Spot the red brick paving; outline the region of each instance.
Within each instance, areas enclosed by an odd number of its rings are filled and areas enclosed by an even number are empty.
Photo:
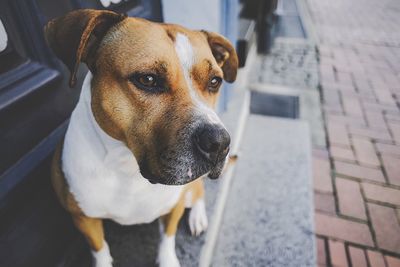
[[[349,249],[349,253],[352,265],[352,266],[363,267],[368,267],[365,253],[363,249],[358,248],[350,246]]]
[[[400,267],[400,259],[398,258],[396,258],[389,256],[384,257],[386,258],[387,266],[390,267]]]
[[[382,205],[372,204],[374,203],[368,203],[368,207],[370,214],[372,225],[375,231],[377,246],[381,248],[386,250],[395,252],[400,249],[400,227],[396,212],[393,208],[386,207]]]
[[[384,186],[373,184],[367,183],[363,183],[363,187],[365,195],[366,200],[373,200],[385,203],[388,205],[392,205],[399,206],[400,208],[400,197],[399,190],[395,189],[392,188],[388,186]]]
[[[316,238],[317,245],[316,243],[317,251],[317,264],[321,266],[323,266],[327,265],[327,260],[326,258],[327,256],[325,252],[326,251],[325,246],[325,240],[321,238]]]
[[[331,171],[330,164],[328,159],[323,159],[314,157],[313,159],[313,163],[314,185],[314,189],[323,192],[329,192],[329,193],[333,192],[332,186],[331,175]]]
[[[315,200],[315,210],[323,212],[330,214],[335,214],[336,212],[335,203],[335,199],[333,195],[334,194],[326,193],[315,192],[314,198]]]
[[[335,159],[352,162],[355,162],[355,158],[354,153],[352,149],[335,146],[332,145],[330,148],[330,152],[332,157]]]
[[[363,220],[367,219],[365,208],[360,186],[358,182],[338,177],[335,180],[336,188],[339,204],[339,210],[341,214],[349,216]]]
[[[342,267],[349,266],[347,260],[345,247],[344,243],[339,241],[329,240],[328,245],[329,243],[329,249],[330,253],[331,263],[333,266],[340,266]]]
[[[370,230],[367,224],[341,218],[337,216],[332,216],[317,212],[316,215],[316,223],[315,228],[316,234],[329,237],[335,238],[346,241],[370,247],[372,247],[374,244]]]
[[[375,267],[385,267],[385,261],[383,256],[381,253],[374,251],[368,250],[367,253],[368,260],[370,264],[370,266]]]
[[[383,165],[386,171],[388,178],[389,182],[394,185],[399,185],[400,187],[400,158],[387,155],[382,155],[382,157]]]
[[[372,143],[369,139],[354,137],[352,139],[353,146],[356,156],[358,162],[362,165],[370,166],[374,167],[378,167],[380,166],[380,162],[377,155],[374,147]]]
[[[385,182],[385,179],[383,173],[381,169],[362,166],[356,164],[338,161],[335,161],[335,171],[337,175],[358,178],[358,179],[367,180],[381,182]]]
[[[400,62],[400,2],[393,0],[335,0],[306,0],[319,38],[318,48],[320,60],[320,76],[322,103],[327,134],[328,146],[326,150],[320,148],[314,154],[314,180],[318,261],[318,266],[343,266],[400,267]]]

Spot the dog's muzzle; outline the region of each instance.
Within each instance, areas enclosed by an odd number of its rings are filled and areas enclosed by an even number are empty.
[[[215,179],[221,175],[229,151],[230,137],[228,133],[222,124],[206,122],[201,122],[197,121],[197,125],[187,124],[187,128],[183,131],[181,131],[182,135],[174,136],[170,138],[176,138],[176,145],[161,149],[158,153],[159,158],[155,165],[151,166],[148,158],[143,158],[139,163],[141,175],[152,183],[158,183],[168,185],[182,185],[190,182],[198,178],[207,174],[208,178]]]

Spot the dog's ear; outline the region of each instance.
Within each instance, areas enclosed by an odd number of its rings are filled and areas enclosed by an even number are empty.
[[[76,82],[76,73],[80,62],[85,62],[90,69],[94,63],[93,60],[96,50],[101,40],[110,28],[114,25],[123,20],[126,16],[109,11],[103,10],[80,9],[69,13],[61,17],[53,19],[46,24],[44,30],[47,42],[54,52],[70,70],[71,74],[69,84],[72,88]]]
[[[238,65],[238,58],[235,50],[233,46],[230,41],[221,35],[213,32],[202,31],[206,36],[213,55],[215,58],[218,64],[222,69],[224,74],[224,80],[231,83],[235,81],[237,75]]]

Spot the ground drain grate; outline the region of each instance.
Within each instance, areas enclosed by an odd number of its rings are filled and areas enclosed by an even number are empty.
[[[296,119],[299,118],[299,97],[291,95],[284,95],[268,93],[255,91],[251,91],[250,113],[255,114],[288,118]]]

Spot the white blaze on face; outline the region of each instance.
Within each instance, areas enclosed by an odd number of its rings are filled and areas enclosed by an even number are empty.
[[[193,86],[193,83],[191,77],[191,70],[195,62],[195,55],[193,51],[193,48],[187,36],[179,32],[176,37],[175,44],[175,49],[179,59],[183,72],[186,81],[193,101],[197,108],[200,113],[204,114],[206,119],[210,122],[214,124],[222,124],[219,118],[212,108],[209,107],[201,98],[197,93]]]

